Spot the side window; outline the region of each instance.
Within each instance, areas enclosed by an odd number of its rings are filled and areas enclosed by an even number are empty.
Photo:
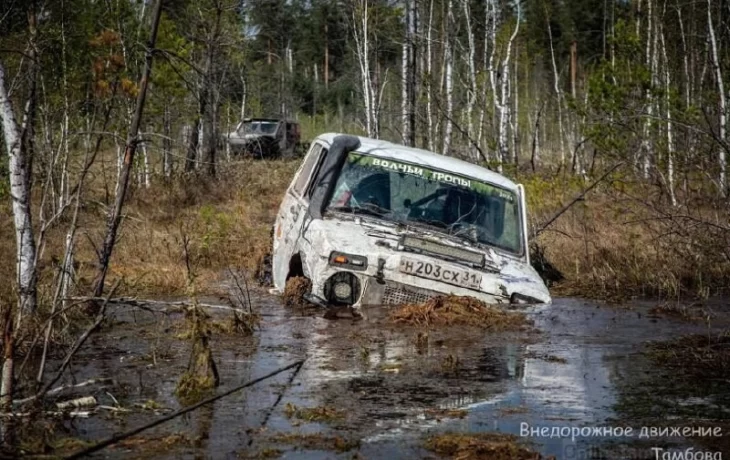
[[[315,144],[310,152],[305,159],[298,176],[294,185],[293,190],[297,195],[302,196],[312,172],[320,157],[322,146],[319,144]]]
[[[325,157],[327,156],[328,150],[327,148],[321,147],[321,152],[319,155],[320,161],[317,162],[313,172],[312,177],[313,178],[317,177],[320,171],[323,162]],[[306,192],[306,197],[311,198],[314,188],[312,183],[310,183]]]

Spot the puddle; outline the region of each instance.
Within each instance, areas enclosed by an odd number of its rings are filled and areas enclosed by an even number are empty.
[[[637,434],[640,426],[682,426],[688,414],[711,414],[709,424],[727,420],[730,407],[726,390],[695,388],[693,394],[672,391],[669,378],[651,364],[641,352],[646,341],[672,339],[687,333],[707,332],[707,324],[655,317],[647,313],[652,304],[637,304],[627,308],[601,306],[576,299],[555,299],[553,306],[528,311],[538,332],[492,334],[466,328],[429,331],[427,338],[418,329],[395,327],[388,322],[386,309],[370,310],[367,321],[355,322],[345,318],[333,321],[282,307],[275,298],[259,292],[253,302],[266,315],[255,337],[216,336],[212,343],[223,390],[304,358],[304,365],[289,387],[290,372],[280,375],[162,425],[143,435],[150,438],[182,434],[184,440],[154,451],[154,457],[200,457],[279,456],[283,458],[351,458],[356,451],[365,458],[411,458],[432,455],[423,448],[427,435],[442,432],[499,432],[520,435],[521,423],[536,427],[572,427],[633,426]],[[164,315],[115,306],[116,325],[106,333],[93,336],[71,366],[74,381],[112,376],[116,384],[95,394],[101,404],[113,405],[114,399],[134,412],[123,417],[103,414],[66,423],[67,436],[96,441],[150,421],[161,413],[139,406],[173,409],[181,407],[172,393],[187,364],[189,345],[173,337],[179,332],[180,315]],[[519,437],[536,451],[559,458],[613,458],[620,449],[635,449],[635,455],[653,458],[651,446],[697,447],[696,438],[650,439],[639,445],[634,438],[569,437]],[[300,408],[329,407],[345,416],[326,422],[308,422],[286,415],[287,404]],[[109,447],[96,455],[113,458],[145,454],[145,444]],[[300,440],[286,441],[289,434]]]

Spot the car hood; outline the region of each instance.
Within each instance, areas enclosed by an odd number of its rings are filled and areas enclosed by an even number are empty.
[[[375,266],[378,257],[397,257],[406,253],[399,244],[403,236],[411,236],[446,246],[459,247],[484,254],[486,262],[484,268],[480,269],[486,276],[493,277],[501,292],[496,293],[509,298],[514,292],[544,302],[550,302],[550,295],[538,273],[528,264],[521,260],[499,254],[494,250],[459,244],[452,239],[431,231],[410,227],[387,224],[366,217],[344,218],[326,216],[322,219],[312,219],[305,227],[302,237],[309,241],[321,256],[327,258],[332,251],[367,256],[371,265]],[[441,257],[432,256],[437,259]]]

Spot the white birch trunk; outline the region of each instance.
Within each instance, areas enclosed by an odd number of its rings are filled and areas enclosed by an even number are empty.
[[[676,206],[677,204],[674,188],[674,157],[675,149],[673,133],[673,125],[671,105],[670,94],[670,78],[669,63],[667,55],[663,26],[660,30],[660,35],[663,59],[664,59],[665,106],[667,126],[666,128],[667,144],[667,185],[672,206]]]
[[[151,178],[150,163],[148,151],[146,142],[142,142],[141,146],[143,155],[143,183],[146,189],[151,186]]]
[[[473,145],[474,129],[472,114],[474,105],[476,100],[477,86],[475,63],[475,41],[470,18],[469,0],[462,0],[463,7],[467,30],[468,44],[468,56],[467,60],[469,75],[469,88],[467,93],[466,112],[466,116],[467,134],[469,138],[470,150],[471,156],[475,161],[479,160],[479,155]]]
[[[514,102],[513,108],[511,112],[512,125],[511,123],[513,146],[513,152],[512,150],[514,164],[517,165],[519,161],[518,157],[521,149],[519,144],[520,140],[519,135],[519,116],[520,112],[519,99],[519,87],[518,83],[519,71],[519,51],[516,49],[514,64],[514,78],[513,85],[511,85]]]
[[[427,124],[428,149],[431,151],[435,151],[435,135],[432,108],[432,91],[433,83],[432,42],[432,34],[433,12],[434,0],[431,0],[429,10],[429,20],[427,32],[427,45],[426,57],[427,77],[428,79],[426,84]]]
[[[449,155],[451,147],[451,140],[453,128],[453,61],[452,36],[447,30],[453,23],[452,19],[453,15],[453,0],[448,0],[446,26],[444,49],[445,75],[446,111],[446,115],[443,144],[442,155]]]
[[[562,108],[563,98],[562,91],[559,84],[559,75],[555,55],[552,33],[549,21],[549,19],[547,24],[550,48],[553,73],[553,77],[554,89],[556,94],[558,113],[559,138],[560,158],[560,169],[564,168],[565,164],[565,143],[564,138],[565,136],[563,120],[563,112]]]
[[[410,22],[410,7],[409,2],[414,0],[406,0],[405,12],[406,10],[404,25],[404,40],[402,46],[402,69],[401,78],[402,90],[401,113],[401,129],[402,143],[407,146],[410,137],[409,128],[409,71],[408,67],[410,60],[409,54],[410,50],[409,42]]]
[[[685,98],[685,107],[688,108],[691,104],[692,82],[690,78],[689,65],[689,51],[687,42],[682,13],[682,6],[680,5],[678,0],[676,10],[677,8],[678,20],[683,52],[683,67],[685,82],[684,94]]]
[[[493,99],[493,104],[496,108],[496,84],[493,69],[493,64],[496,47],[496,13],[494,7],[494,0],[487,0],[485,7],[485,30],[483,50],[483,70],[485,75],[489,75],[489,82]],[[483,99],[481,103],[477,141],[480,146],[483,146],[482,140],[486,115],[487,95],[488,90],[486,80],[483,85],[482,95]],[[483,148],[488,161],[490,157],[489,149]]]
[[[499,164],[498,168],[501,173],[503,163],[509,161],[509,141],[510,109],[511,101],[509,83],[510,85],[510,65],[512,45],[519,31],[520,23],[518,18],[512,34],[508,42],[504,57],[501,64],[501,94],[498,107],[499,119],[498,145],[499,153]],[[516,2],[517,12],[517,19],[520,15],[520,1]]]
[[[726,164],[725,150],[727,137],[727,104],[722,72],[717,43],[711,11],[712,7],[711,0],[707,0],[707,14],[709,38],[711,48],[712,64],[715,71],[715,75],[719,97],[719,140],[721,144],[718,153],[718,160],[720,172],[719,175],[719,187],[723,195],[727,195]]]
[[[2,121],[4,137],[9,159],[10,190],[12,198],[12,207],[16,237],[17,250],[16,255],[16,265],[19,296],[19,302],[22,310],[28,312],[35,311],[37,302],[36,293],[36,247],[33,234],[31,211],[31,164],[22,142],[22,134],[31,122],[30,117],[31,99],[27,102],[22,125],[19,129],[6,89],[4,65],[0,62],[0,117]]]
[[[372,86],[369,62],[368,9],[368,0],[358,0],[353,11],[353,34],[356,46],[356,52],[360,69],[365,114],[366,116],[366,129],[368,137],[375,137],[372,102],[373,104],[373,98],[371,92]]]
[[[69,121],[70,107],[68,95],[67,60],[66,47],[67,45],[65,31],[65,5],[62,4],[61,38],[62,42],[62,78],[64,105],[63,119],[61,129],[63,159],[62,164],[62,169],[60,173],[60,179],[58,199],[58,207],[62,210],[68,199],[68,172],[69,150]]]
[[[653,149],[651,139],[650,140],[654,114],[654,102],[652,96],[652,88],[649,88],[646,92],[647,116],[644,123],[642,145],[641,149],[642,155],[642,174],[644,179],[648,179],[650,174],[651,163],[653,159]],[[646,56],[646,66],[650,69],[651,75],[650,79],[653,87],[655,82],[654,57],[652,53],[653,22],[652,0],[647,0],[647,19]]]
[[[164,135],[163,142],[163,174],[166,180],[172,178],[173,166],[172,143],[171,135],[172,133],[170,108],[169,105],[165,104],[163,115],[163,131]]]

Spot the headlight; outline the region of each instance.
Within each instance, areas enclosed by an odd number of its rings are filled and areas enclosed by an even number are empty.
[[[343,271],[334,274],[325,282],[324,289],[324,293],[327,300],[330,304],[337,305],[352,305],[356,303],[360,295],[360,282],[356,275],[352,273]]]
[[[340,252],[334,251],[330,254],[329,261],[330,265],[353,270],[365,270],[368,265],[367,257],[363,256],[347,254]]]

